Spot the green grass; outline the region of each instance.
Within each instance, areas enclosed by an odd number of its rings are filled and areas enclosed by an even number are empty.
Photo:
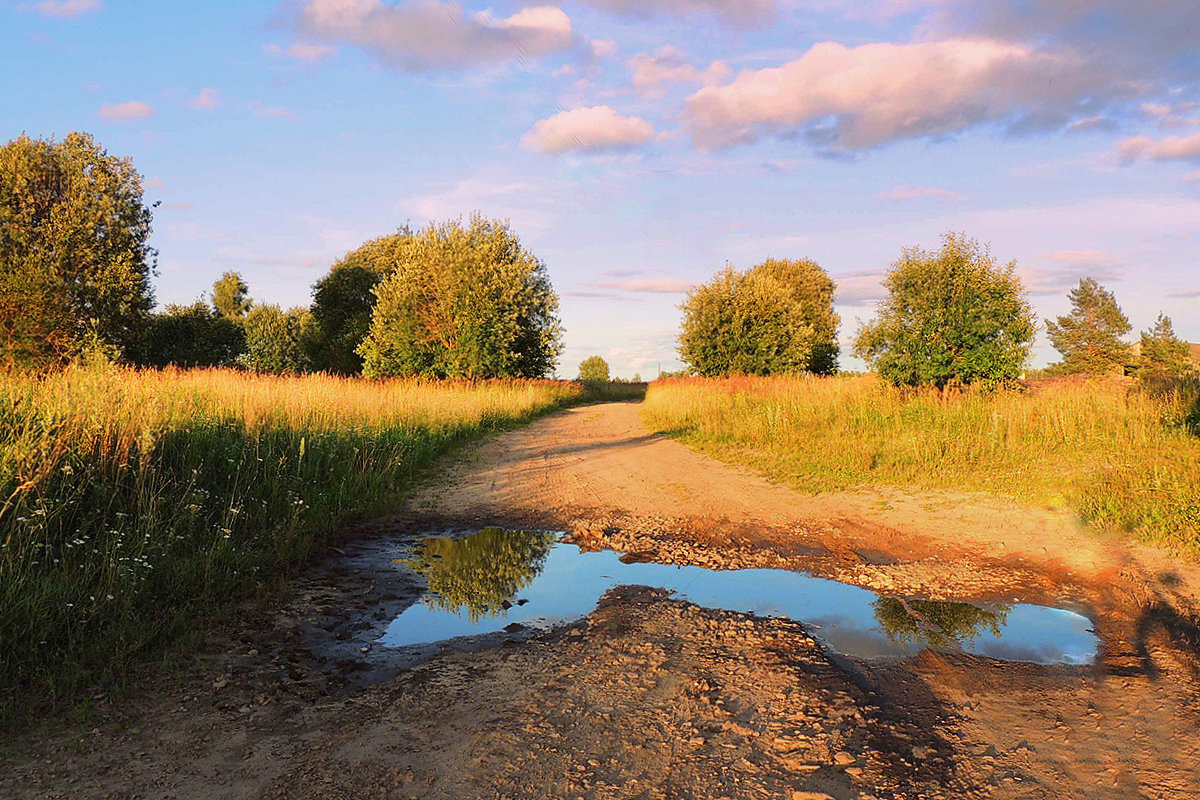
[[[191,639],[236,598],[253,594],[310,557],[315,546],[349,518],[397,506],[417,471],[456,443],[506,428],[582,398],[577,384],[547,381],[447,382],[349,380],[320,376],[278,378],[225,370],[146,372],[110,369],[72,369],[48,375],[0,374],[0,711],[0,721],[10,726],[39,713],[76,705],[99,687],[117,690],[171,645]]]
[[[1026,391],[943,393],[899,390],[871,377],[841,378],[783,378],[683,379],[652,383],[644,409],[648,424],[722,459],[744,463],[811,493],[877,485],[974,491],[1073,509],[1094,525],[1134,533],[1140,539],[1200,558],[1200,440],[1195,437],[1199,390],[1194,381],[1154,393],[1116,382],[1043,382]]]

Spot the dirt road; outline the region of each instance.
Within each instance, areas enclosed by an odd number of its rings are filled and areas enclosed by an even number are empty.
[[[874,491],[808,498],[644,431],[636,404],[610,404],[568,410],[477,446],[414,496],[404,513],[359,527],[343,555],[306,575],[285,605],[211,641],[205,664],[173,686],[152,686],[87,725],[47,724],[13,747],[0,771],[0,797],[355,798],[873,798],[1200,798],[1200,706],[1195,573],[1086,531],[1067,515],[974,497]],[[792,567],[896,595],[1073,605],[1091,615],[1104,644],[1098,663],[1088,667],[1042,666],[931,652],[897,663],[830,657],[797,622],[701,608],[643,587],[613,590],[587,619],[554,633],[467,651],[449,649],[410,669],[380,669],[387,657],[371,648],[356,661],[355,630],[370,630],[413,596],[380,576],[377,540],[424,530],[464,529],[494,524],[568,531],[584,547],[608,547],[673,564]]]

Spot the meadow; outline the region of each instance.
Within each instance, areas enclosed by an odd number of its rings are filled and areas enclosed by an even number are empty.
[[[47,374],[0,373],[0,710],[7,723],[54,705],[85,704],[95,688],[119,689],[148,664],[228,611],[231,600],[253,594],[310,557],[330,533],[353,517],[396,508],[419,470],[456,443],[513,426],[583,397],[579,384],[550,381],[370,381],[319,376],[274,377],[230,370],[161,371],[75,367]]]
[[[1125,532],[1181,555],[1200,557],[1200,388],[1194,380],[1156,389],[1120,381],[1036,381],[1024,390],[947,392],[900,389],[871,376],[774,378],[680,379],[651,383],[644,412],[651,429],[669,434],[719,459],[748,464],[772,478],[813,494],[875,485],[975,491],[1073,510],[1096,526]]]

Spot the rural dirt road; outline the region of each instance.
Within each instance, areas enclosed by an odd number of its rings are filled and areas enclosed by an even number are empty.
[[[83,726],[61,722],[36,727],[0,760],[0,798],[787,798],[1200,798],[1200,673],[1196,573],[1086,531],[1067,515],[978,497],[879,491],[808,497],[713,460],[642,428],[637,404],[607,404],[566,410],[472,448],[416,493],[403,513],[356,527],[337,556],[306,574],[280,607],[254,613],[242,627],[212,636],[202,663],[175,683],[150,686]],[[411,586],[382,577],[390,561],[371,567],[383,539],[491,525],[567,531],[584,548],[608,547],[659,562],[716,567],[785,566],[902,597],[1039,603],[1084,609],[1103,641],[1100,658],[1090,667],[1040,666],[930,650],[901,662],[832,657],[797,622],[701,608],[644,586],[615,589],[585,620],[555,632],[484,647],[442,650],[418,665],[392,669],[374,647],[356,663],[354,631],[370,631],[414,598]]]

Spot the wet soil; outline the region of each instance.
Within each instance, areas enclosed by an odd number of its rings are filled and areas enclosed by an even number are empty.
[[[60,720],[34,725],[0,755],[0,797],[78,798],[467,798],[936,798],[1192,798],[1200,795],[1200,683],[1196,572],[1155,553],[1095,535],[1065,514],[970,496],[858,492],[810,499],[641,430],[635,405],[604,405],[564,412],[478,446],[397,514],[356,528],[340,551],[295,582],[287,602],[212,636],[191,673],[141,689],[82,724]],[[891,594],[943,599],[1071,605],[1089,613],[1103,642],[1100,659],[1088,667],[1017,664],[960,654],[925,653],[910,660],[879,662],[830,655],[797,622],[705,609],[645,587],[616,588],[582,621],[547,634],[516,632],[431,646],[398,658],[373,643],[389,620],[420,593],[413,579],[379,559],[380,539],[486,524],[569,531],[583,547],[609,547],[663,563],[792,568]]]

